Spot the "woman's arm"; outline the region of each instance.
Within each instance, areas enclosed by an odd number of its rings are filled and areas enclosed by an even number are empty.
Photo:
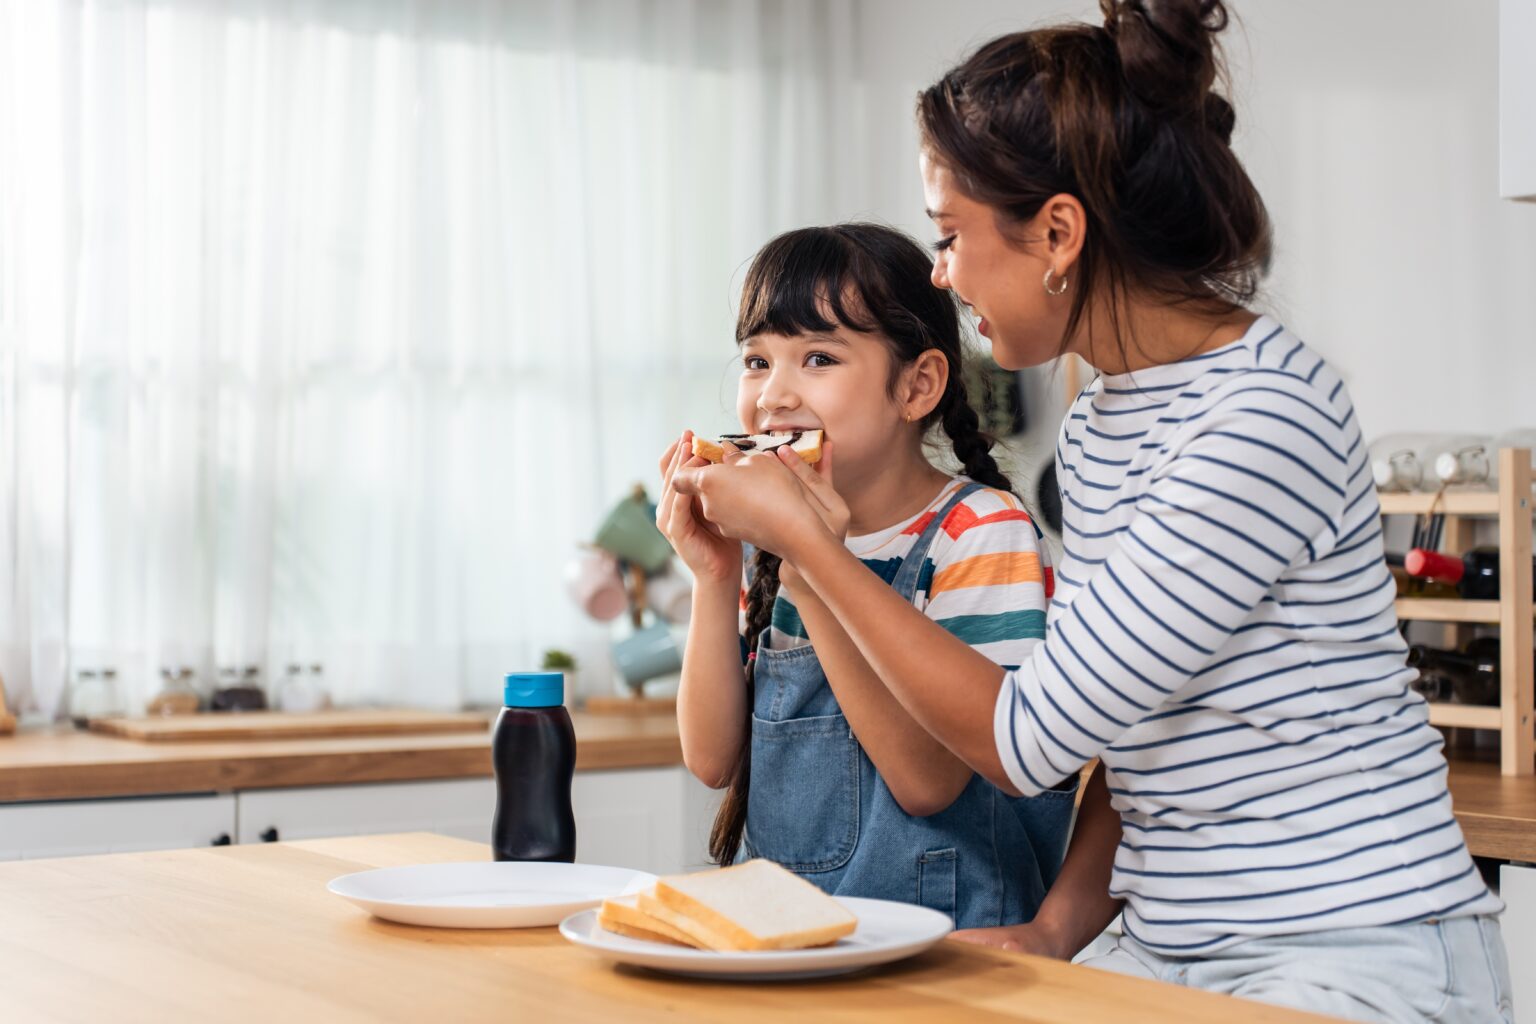
[[[954,939],[1069,960],[1101,933],[1121,910],[1124,901],[1111,897],[1108,892],[1115,855],[1123,832],[1118,813],[1111,807],[1104,764],[1096,765],[1079,801],[1071,839],[1061,871],[1031,923],[1021,925],[967,930],[953,933]]]
[[[1293,427],[1310,395],[1303,382],[1270,375],[1249,384],[1241,380],[1200,413],[1199,428],[1161,463],[1115,543],[1027,661],[1005,679],[1003,671],[902,600],[859,564],[808,512],[815,494],[799,469],[780,459],[743,460],[681,474],[675,485],[701,496],[703,514],[727,533],[775,550],[798,569],[863,653],[870,666],[922,726],[996,785],[1028,793],[1039,793],[1067,777],[1180,692],[1242,624],[1297,557],[1315,558],[1332,549],[1353,492],[1370,483],[1349,479],[1343,426],[1315,406],[1304,434]],[[943,686],[933,685],[934,665],[943,665]]]
[[[951,805],[969,783],[973,770],[918,724],[881,682],[830,610],[802,580],[788,562],[780,567],[780,583],[785,586],[805,626],[832,689],[853,732],[904,812],[919,817],[937,813]]]

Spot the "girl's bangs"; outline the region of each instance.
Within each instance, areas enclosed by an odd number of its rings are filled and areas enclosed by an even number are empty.
[[[868,334],[880,328],[868,311],[873,307],[868,285],[856,271],[852,251],[842,240],[821,229],[804,229],[778,237],[760,252],[749,269],[743,289],[736,330],[738,344],[758,334],[772,333],[787,336],[834,331],[840,326]]]

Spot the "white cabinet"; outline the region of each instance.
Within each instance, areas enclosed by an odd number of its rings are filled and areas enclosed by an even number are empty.
[[[0,860],[204,846],[224,842],[248,843],[425,830],[488,844],[495,805],[495,784],[491,777],[413,782],[243,790],[234,794],[119,799],[0,805]],[[632,867],[662,874],[707,867],[707,838],[719,795],[705,788],[681,767],[576,772],[572,796],[578,836],[577,856],[582,862]]]
[[[1507,909],[1501,920],[1501,928],[1511,969],[1512,999],[1519,1020],[1536,1020],[1536,984],[1530,975],[1530,965],[1536,962],[1536,867],[1505,864],[1500,866],[1500,896],[1505,901]]]
[[[488,844],[495,803],[495,784],[491,778],[243,791],[237,795],[239,843],[413,831],[429,831]],[[713,814],[713,795],[680,767],[577,772],[571,795],[577,828],[577,858],[583,862],[631,867],[661,873],[702,866],[706,858],[708,826]]]
[[[1501,0],[1499,20],[1499,94],[1500,195],[1506,198],[1536,201],[1536,64],[1530,57],[1536,50],[1536,3],[1531,0]]]
[[[231,794],[168,797],[72,801],[0,805],[0,860],[11,860],[207,846],[230,842],[235,830],[235,799]]]

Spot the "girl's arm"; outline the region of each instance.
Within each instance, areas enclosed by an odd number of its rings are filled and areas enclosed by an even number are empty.
[[[677,700],[678,726],[685,765],[692,774],[707,786],[718,789],[728,784],[746,736],[747,699],[738,628],[739,584],[735,581],[725,582],[696,579]]]
[[[780,580],[789,592],[850,727],[903,810],[913,816],[928,816],[948,808],[967,786],[973,774],[972,769],[923,729],[891,694],[838,623],[836,618],[786,561],[780,568]]]
[[[1070,959],[1100,934],[1119,913],[1124,901],[1109,896],[1110,878],[1122,831],[1119,815],[1111,806],[1104,764],[1096,765],[1079,801],[1070,843],[1060,872],[1033,920],[1023,925],[964,930],[952,934],[957,940],[1018,950],[1059,959]]]
[[[1251,381],[1239,376],[1199,413],[1199,427],[1162,461],[1115,543],[1024,665],[1008,674],[909,605],[860,564],[819,522],[809,472],[779,459],[744,460],[682,473],[673,485],[701,496],[703,514],[724,531],[776,551],[814,588],[885,684],[922,725],[991,782],[1017,792],[1036,794],[1066,778],[1181,691],[1253,612],[1294,560],[1323,558],[1345,537],[1370,525],[1369,480],[1348,467],[1352,436],[1299,378],[1267,374]],[[933,666],[943,666],[942,686],[934,685]]]
[[[695,582],[678,697],[679,731],[685,764],[698,779],[713,788],[727,786],[746,737],[747,695],[739,641],[737,612],[742,569],[741,543],[723,537],[699,516],[695,498],[680,493],[671,485],[676,473],[687,466],[705,464],[691,455],[691,432],[684,432],[660,459],[663,486],[657,509],[657,525],[692,572]]]

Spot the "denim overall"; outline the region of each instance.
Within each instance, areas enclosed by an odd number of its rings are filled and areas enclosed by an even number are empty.
[[[975,774],[951,807],[922,819],[903,811],[855,738],[811,645],[787,650],[766,650],[767,630],[758,646],[754,682],[750,785],[743,855],[770,858],[831,894],[896,900],[926,906],[951,916],[958,929],[1013,924],[1032,919],[1063,858],[1074,807],[1074,789],[1054,790],[1033,798],[1011,798]],[[933,517],[896,571],[892,586],[905,600],[913,601],[922,564],[945,518],[959,502],[982,485],[969,482]]]

